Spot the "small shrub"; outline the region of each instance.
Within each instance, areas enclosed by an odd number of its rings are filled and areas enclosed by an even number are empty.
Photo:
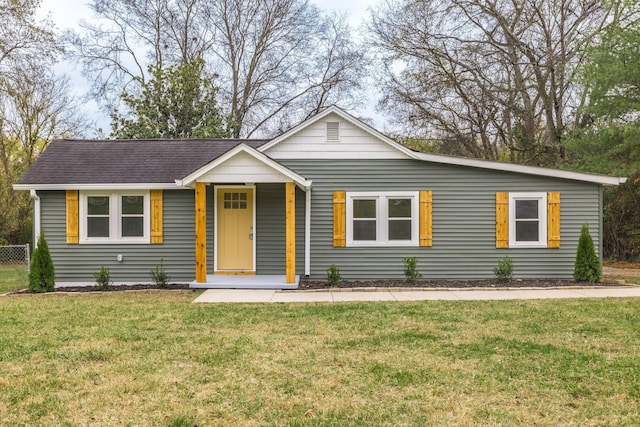
[[[95,281],[96,279],[96,284],[100,289],[107,290],[112,284],[109,268],[102,266],[100,270],[94,273]]]
[[[327,270],[327,281],[330,286],[337,286],[341,280],[342,279],[341,277],[339,268],[334,264],[332,264]]]
[[[161,259],[160,264],[156,265],[155,269],[151,270],[150,274],[153,281],[159,288],[164,288],[168,285],[170,280],[170,276],[165,272],[163,264],[163,259]]]
[[[498,266],[493,269],[496,280],[500,283],[508,283],[512,281],[513,275],[513,263],[510,257],[506,256],[498,261]]]
[[[43,292],[53,292],[55,289],[55,271],[52,259],[44,235],[44,230],[40,234],[36,248],[33,253],[30,266],[29,279],[29,290],[32,292],[42,293]]]
[[[419,272],[417,268],[417,257],[409,257],[407,258],[403,258],[402,261],[404,264],[404,269],[405,281],[413,286],[417,281],[417,280],[422,278],[422,276]]]
[[[576,281],[583,282],[596,283],[601,280],[601,268],[599,259],[596,254],[594,244],[589,232],[588,226],[585,222],[582,227],[577,249],[576,259],[574,267],[574,278]]]

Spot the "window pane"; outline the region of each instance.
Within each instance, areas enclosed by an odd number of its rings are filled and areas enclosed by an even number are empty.
[[[122,237],[144,237],[143,226],[143,217],[122,217]]]
[[[376,241],[376,220],[353,220],[353,237],[354,241]]]
[[[101,197],[96,197],[92,196],[87,198],[88,200],[88,215],[109,215],[109,196]]]
[[[376,200],[353,200],[353,218],[376,218]]]
[[[411,218],[411,199],[388,199],[388,213],[390,218]]]
[[[516,212],[516,219],[538,219],[538,200],[515,200]]]
[[[141,215],[144,213],[143,196],[122,196],[122,214],[136,214]]]
[[[411,220],[391,220],[387,222],[389,223],[388,236],[389,240],[411,240]]]
[[[87,237],[109,237],[109,217],[87,217]]]
[[[539,242],[539,221],[516,221],[516,242]]]

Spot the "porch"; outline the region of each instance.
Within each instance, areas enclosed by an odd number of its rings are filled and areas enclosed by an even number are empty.
[[[194,281],[190,283],[190,288],[199,289],[297,289],[300,279],[300,275],[295,275],[293,283],[288,283],[286,275],[217,275],[207,274],[205,282]]]
[[[304,273],[309,275],[310,246],[311,182],[248,146],[241,144],[178,182],[177,185],[195,189],[195,258],[196,264],[195,281],[189,285],[193,288],[296,289],[300,278],[296,273],[296,187],[305,192],[304,259]],[[258,206],[257,188],[261,185],[283,184],[283,212],[278,214],[283,221],[282,240],[268,250],[284,250],[284,264],[270,272],[277,273],[282,269],[287,274],[258,275],[258,249],[257,242],[260,238],[260,230],[257,222],[258,212],[270,203],[263,202]],[[213,215],[207,214],[207,209],[212,209]]]

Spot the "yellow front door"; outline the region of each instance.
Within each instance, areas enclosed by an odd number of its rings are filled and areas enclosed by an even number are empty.
[[[253,188],[219,188],[217,192],[217,234],[216,238],[217,272],[254,272],[254,227]]]

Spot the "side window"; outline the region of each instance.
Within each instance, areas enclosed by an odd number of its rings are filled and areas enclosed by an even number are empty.
[[[353,241],[377,241],[377,199],[353,199]]]
[[[354,192],[346,194],[347,227],[346,234],[347,246],[418,246],[418,229],[419,225],[418,218],[419,213],[418,192],[391,193]]]
[[[123,193],[101,192],[81,192],[79,206],[80,243],[150,243],[150,201],[149,192],[131,192]]]
[[[410,198],[387,198],[388,206],[388,237],[390,241],[410,241],[412,238],[412,204],[414,201]]]
[[[144,237],[144,196],[140,195],[130,195],[128,196],[121,196],[121,237]]]
[[[108,238],[110,235],[110,198],[107,196],[89,196],[86,201],[87,215],[87,237],[91,238],[95,237],[100,238]]]
[[[509,247],[547,247],[547,193],[509,193]]]

